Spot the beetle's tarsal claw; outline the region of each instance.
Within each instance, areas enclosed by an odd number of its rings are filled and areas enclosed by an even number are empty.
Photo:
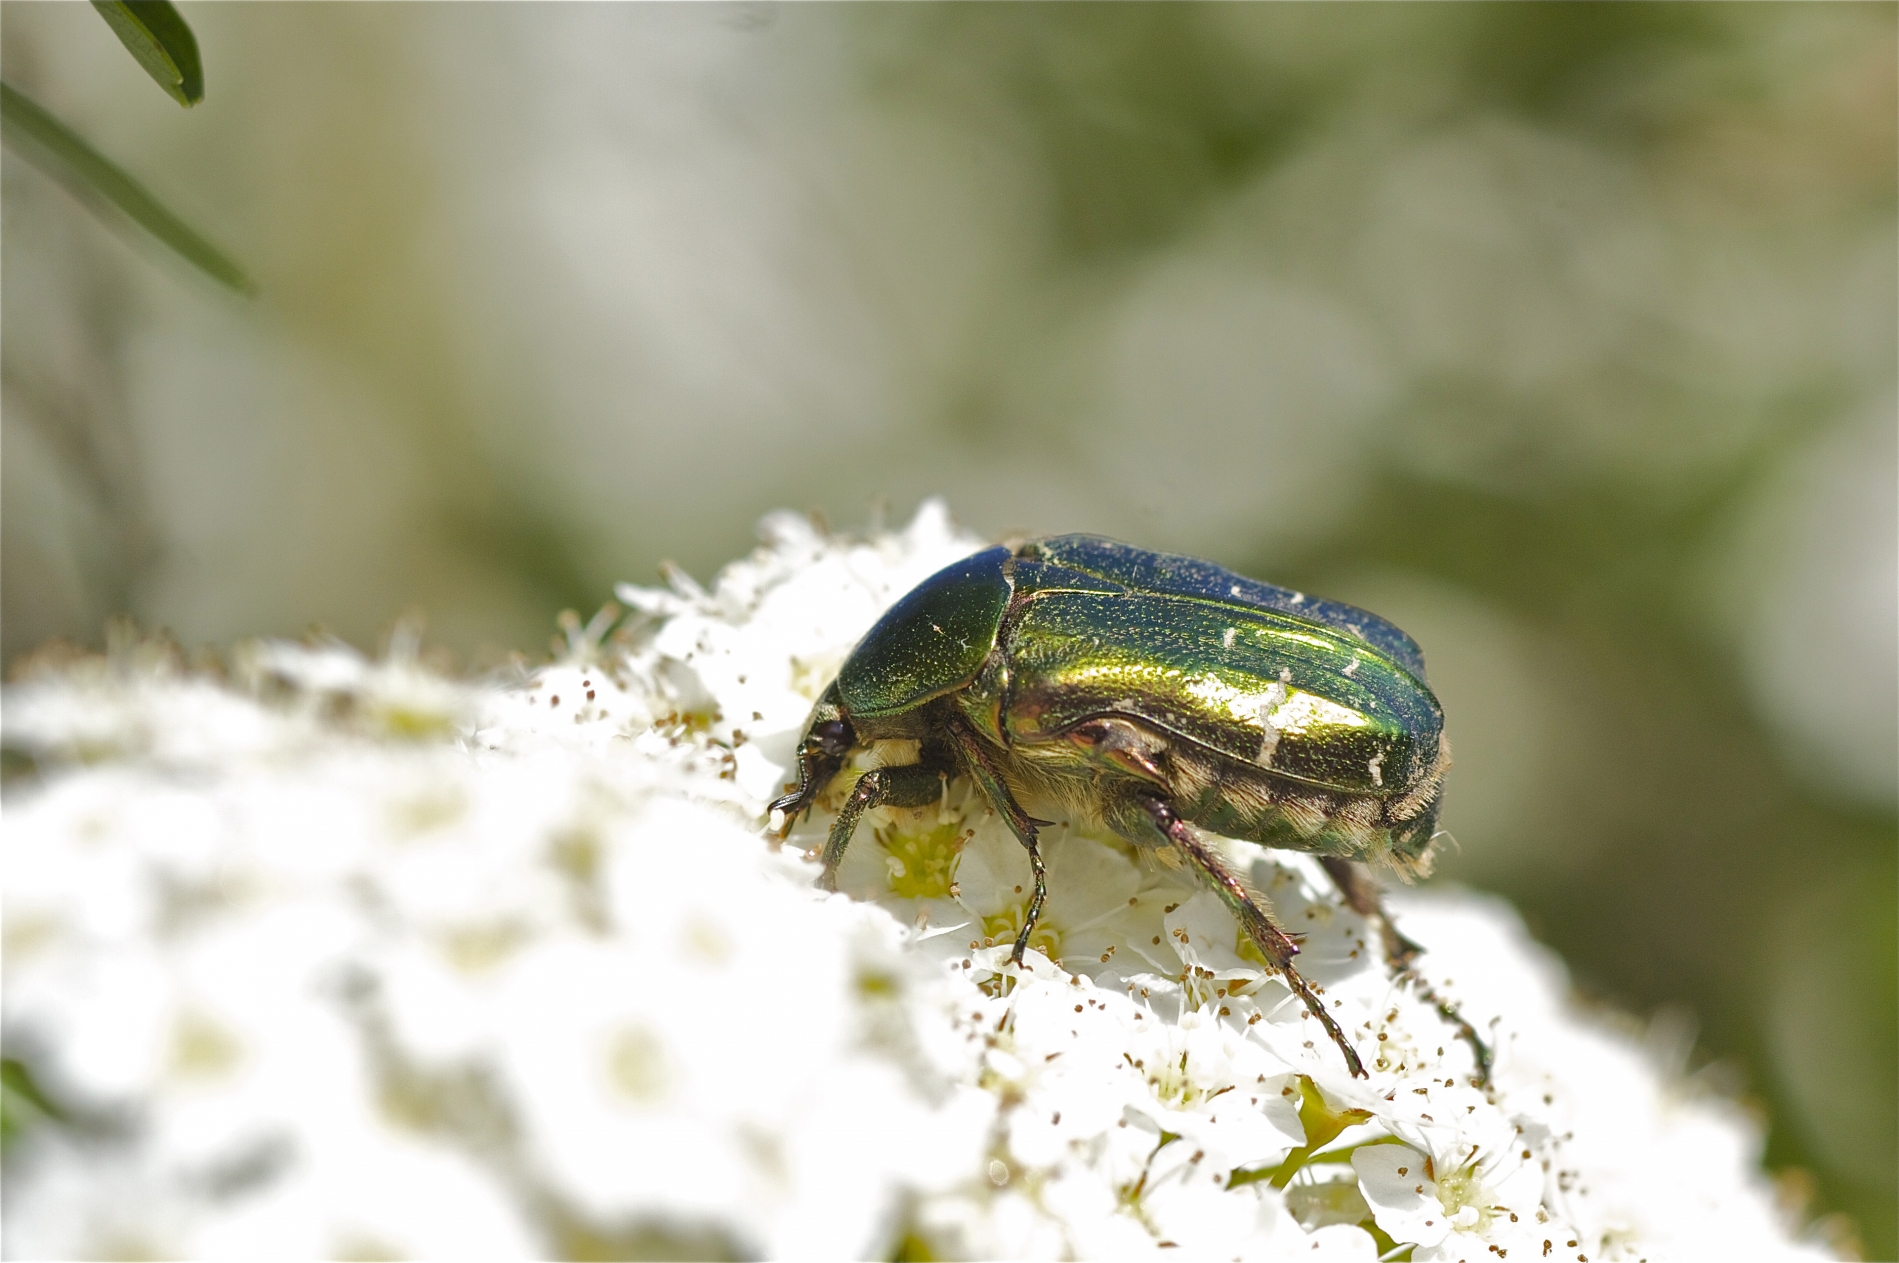
[[[1368,1078],[1358,1055],[1318,995],[1291,963],[1300,949],[1295,937],[1284,932],[1256,903],[1253,894],[1212,849],[1206,846],[1171,804],[1156,797],[1144,800],[1145,812],[1153,827],[1196,867],[1234,914],[1242,927],[1304,1005],[1310,1015],[1317,1018],[1341,1052],[1353,1077]]]
[[[781,814],[781,822],[776,831],[779,839],[784,840],[801,819],[808,817],[816,796],[815,791],[803,782],[768,805],[767,819],[773,811]]]
[[[1342,1053],[1352,1076],[1358,1078],[1370,1078],[1355,1049],[1307,982],[1288,964],[1280,970],[1285,980],[1303,1002],[1310,1013],[1319,1020],[1329,1036]]]

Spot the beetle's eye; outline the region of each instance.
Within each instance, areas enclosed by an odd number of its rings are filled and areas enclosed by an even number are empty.
[[[831,756],[840,756],[847,752],[853,743],[853,734],[848,723],[842,720],[830,720],[815,725],[812,730],[811,741],[818,749]]]

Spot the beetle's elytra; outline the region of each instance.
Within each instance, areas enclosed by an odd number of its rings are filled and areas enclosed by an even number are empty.
[[[1365,611],[1247,579],[1210,563],[1080,534],[982,551],[935,574],[898,601],[859,643],[817,703],[800,747],[798,788],[775,803],[787,833],[861,745],[891,738],[918,742],[918,762],[861,774],[829,833],[822,860],[828,887],[863,812],[876,805],[919,806],[937,800],[944,774],[969,776],[1027,849],[1036,885],[1012,958],[1019,964],[1047,892],[1035,821],[1020,804],[1045,798],[1139,846],[1172,851],[1212,887],[1343,1052],[1353,1074],[1365,1075],[1356,1052],[1292,963],[1298,948],[1202,831],[1318,854],[1352,907],[1377,921],[1394,968],[1417,952],[1384,918],[1367,866],[1393,870],[1406,881],[1429,871],[1442,780],[1450,759],[1440,706],[1426,683],[1421,652],[1403,631]]]

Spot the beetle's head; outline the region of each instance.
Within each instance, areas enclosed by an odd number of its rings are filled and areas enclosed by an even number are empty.
[[[783,812],[781,835],[788,833],[795,819],[806,810],[841,769],[848,754],[857,743],[856,734],[840,695],[838,686],[835,682],[819,697],[797,751],[799,786],[772,804],[770,809]]]
[[[827,760],[832,766],[832,774],[841,766],[844,758],[857,743],[856,734],[834,683],[816,704],[801,746],[801,758],[812,760]]]

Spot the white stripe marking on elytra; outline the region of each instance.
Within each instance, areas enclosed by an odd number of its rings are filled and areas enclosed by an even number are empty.
[[[1281,667],[1279,679],[1272,684],[1263,698],[1259,712],[1259,719],[1263,732],[1261,744],[1256,760],[1259,765],[1270,767],[1280,736],[1280,731],[1273,722],[1272,715],[1287,699],[1291,674],[1290,669]]]

